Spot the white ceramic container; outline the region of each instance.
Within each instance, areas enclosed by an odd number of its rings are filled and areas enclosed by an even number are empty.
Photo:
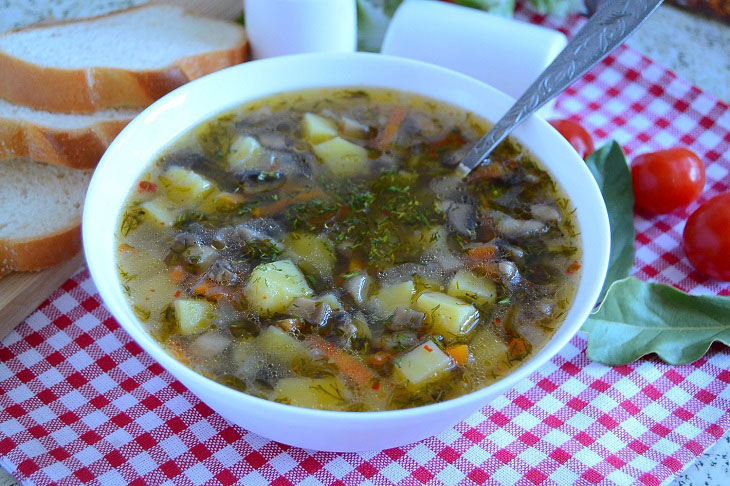
[[[355,52],[357,37],[357,18],[355,0],[244,0],[244,7],[247,33],[252,47],[252,54],[255,59],[259,59],[283,55],[313,52]]]
[[[584,163],[571,147],[548,123],[537,117],[530,118],[513,135],[538,157],[574,203],[584,251],[584,265],[575,300],[563,324],[545,346],[511,375],[479,391],[438,404],[397,411],[359,413],[322,411],[294,407],[252,397],[221,385],[190,370],[166,353],[145,330],[129,306],[119,281],[115,260],[115,234],[119,228],[120,210],[138,178],[165,147],[196,125],[247,101],[286,91],[323,87],[381,87],[407,91],[432,97],[465,108],[493,122],[513,103],[506,95],[472,78],[425,63],[380,55],[360,54],[311,54],[276,58],[242,64],[196,80],[170,93],[146,109],[127,126],[113,142],[101,160],[90,183],[83,216],[83,241],[90,272],[106,305],[124,329],[155,359],[210,407],[232,422],[270,439],[311,449],[334,451],[378,450],[410,443],[438,433],[468,416],[544,364],[576,333],[596,302],[606,271],[609,252],[609,228],[606,210],[599,189]]]
[[[400,6],[391,20],[381,48],[382,53],[428,62],[459,71],[491,85],[513,97],[518,98],[565,46],[567,41],[563,34],[554,30],[502,17],[475,9],[429,0],[409,0]],[[540,116],[551,117],[553,100],[538,111]]]

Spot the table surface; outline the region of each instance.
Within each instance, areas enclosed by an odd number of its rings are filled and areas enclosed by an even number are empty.
[[[730,48],[730,26],[709,18],[691,14],[671,6],[662,6],[630,40],[628,44],[656,62],[672,70],[701,89],[726,102],[730,102]],[[707,451],[674,480],[671,486],[720,486],[728,484],[730,476],[730,432]]]
[[[730,52],[727,48],[730,43],[730,27],[716,21],[684,12],[670,6],[663,6],[635,35],[629,42],[630,46],[638,50],[658,63],[667,67],[705,91],[725,101],[730,103]],[[672,482],[674,486],[697,485],[718,486],[726,484],[730,473],[730,432]],[[18,482],[0,468],[0,486],[14,486]],[[15,1],[0,1],[0,7],[13,8]],[[138,1],[128,0],[128,3],[141,3]],[[9,27],[0,25],[0,30]],[[9,16],[5,16],[5,21],[9,20]]]

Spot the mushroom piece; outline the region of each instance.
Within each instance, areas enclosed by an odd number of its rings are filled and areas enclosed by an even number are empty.
[[[309,298],[301,297],[294,299],[289,308],[289,313],[304,320],[315,327],[324,327],[327,323],[332,313],[330,306],[326,303]]]
[[[530,210],[533,217],[537,219],[546,223],[553,222],[559,222],[561,218],[559,211],[554,207],[550,205],[546,204],[534,204],[530,206]]]
[[[448,176],[432,179],[429,184],[429,188],[440,198],[448,198],[454,196],[459,190],[463,190],[464,181],[460,178],[452,175]]]
[[[338,330],[346,340],[349,340],[357,335],[358,329],[348,312],[342,311],[338,311],[333,314],[331,318],[334,329]]]
[[[192,233],[187,232],[183,232],[177,234],[174,238],[170,246],[171,250],[181,254],[184,251],[188,248],[195,246],[199,246],[201,243],[198,237]]]
[[[367,299],[372,283],[372,278],[366,273],[361,273],[345,280],[343,287],[353,298],[353,299],[359,306]]]
[[[279,133],[273,132],[263,132],[258,135],[261,145],[267,148],[278,150],[283,150],[288,147],[287,138],[285,135]]]
[[[375,343],[377,348],[389,351],[400,351],[408,349],[416,345],[420,341],[415,331],[398,331],[398,332],[388,333],[384,333]]]
[[[221,285],[229,285],[237,282],[239,278],[228,261],[218,258],[206,272],[206,277]]]
[[[255,240],[268,241],[279,249],[283,249],[283,247],[277,240],[282,236],[284,232],[280,224],[274,220],[269,218],[261,218],[234,226],[222,228],[216,233],[213,240],[225,246],[238,245],[243,246],[246,242]]]
[[[475,208],[472,205],[450,201],[444,201],[441,206],[443,211],[446,213],[447,219],[451,226],[461,235],[469,237],[474,236],[477,224]]]
[[[520,238],[544,232],[548,229],[547,225],[541,221],[535,220],[527,220],[517,219],[498,211],[488,211],[487,216],[495,221],[495,227],[498,232],[510,238]]]
[[[518,268],[514,263],[508,260],[503,260],[498,263],[498,269],[502,282],[506,287],[511,288],[515,286],[520,282],[521,278]]]
[[[389,327],[393,330],[418,330],[425,319],[425,313],[401,307],[397,307],[392,316]]]
[[[236,178],[241,189],[244,194],[253,194],[275,190],[283,185],[286,180],[286,176],[283,172],[275,171],[247,170],[236,174]]]

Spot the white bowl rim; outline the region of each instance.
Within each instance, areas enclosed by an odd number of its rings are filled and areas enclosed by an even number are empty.
[[[244,410],[247,405],[270,408],[272,413],[284,413],[303,419],[324,419],[337,422],[397,421],[407,417],[445,413],[461,405],[479,402],[483,406],[490,402],[487,396],[503,392],[536,371],[559,352],[576,334],[598,298],[607,271],[609,255],[610,230],[606,208],[595,180],[585,164],[568,142],[563,139],[553,127],[541,118],[534,116],[524,124],[538,125],[541,131],[549,130],[556,139],[552,142],[560,146],[587,184],[586,190],[599,196],[600,201],[594,201],[601,209],[594,215],[596,247],[590,249],[596,253],[593,263],[596,277],[585,290],[587,294],[579,310],[575,299],[564,321],[546,343],[523,364],[492,384],[462,396],[433,404],[404,409],[368,412],[330,411],[291,406],[260,398],[233,389],[207,378],[181,363],[165,351],[144,329],[127,304],[125,310],[106,297],[116,293],[124,298],[114,265],[114,259],[106,264],[112,266],[117,281],[110,283],[105,281],[104,256],[94,245],[93,219],[101,210],[98,205],[104,201],[103,179],[109,165],[123,162],[124,144],[162,111],[174,110],[176,106],[184,103],[186,97],[196,95],[214,85],[221,77],[238,75],[239,71],[286,63],[330,64],[341,69],[346,62],[366,62],[386,68],[391,65],[409,66],[417,71],[437,73],[460,79],[461,83],[474,85],[474,89],[489,93],[498,102],[508,107],[514,100],[500,91],[471,77],[433,64],[387,55],[357,52],[353,53],[320,53],[298,54],[248,62],[219,71],[184,85],[153,103],[128,124],[112,143],[103,156],[91,180],[85,201],[82,222],[82,234],[85,254],[91,276],[108,309],[123,329],[152,357],[177,379],[179,373],[202,382],[211,392],[239,401],[238,407]],[[237,103],[218,109],[215,113],[223,113],[241,104],[261,98],[257,96],[251,98],[243,97]],[[156,149],[137,174],[142,173],[161,152]],[[581,276],[576,294],[586,285],[585,272]],[[321,88],[336,87],[346,88],[353,85],[322,84]],[[213,115],[199,118],[197,124],[209,120]],[[569,322],[571,314],[585,316]],[[118,226],[119,207],[113,216]],[[187,133],[194,125],[182,129],[180,133]],[[437,94],[425,95],[441,101]],[[513,135],[519,140],[520,127]],[[295,91],[308,89],[303,87],[286,91]],[[399,91],[410,92],[403,89],[389,88]],[[586,250],[583,237],[583,255]],[[107,253],[113,256],[113,248]],[[162,148],[170,146],[166,142]],[[583,270],[587,266],[584,259]]]

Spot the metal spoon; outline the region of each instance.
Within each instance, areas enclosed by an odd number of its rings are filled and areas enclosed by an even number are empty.
[[[602,3],[594,14],[554,60],[496,124],[474,146],[456,168],[458,176],[465,177],[479,165],[489,163],[489,155],[517,126],[547,102],[565,89],[611,52],[635,31],[661,4],[663,0],[609,0]]]

